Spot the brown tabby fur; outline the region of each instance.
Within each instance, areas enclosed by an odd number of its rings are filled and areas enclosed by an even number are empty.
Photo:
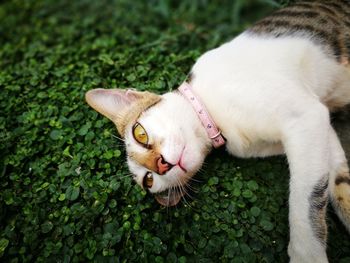
[[[316,43],[322,46],[328,54],[332,56],[340,63],[346,65],[350,65],[350,1],[344,0],[335,0],[331,1],[304,1],[296,2],[295,4],[277,11],[257,23],[247,31],[256,33],[260,35],[270,35],[273,37],[294,36],[296,35],[305,36],[312,39]]]

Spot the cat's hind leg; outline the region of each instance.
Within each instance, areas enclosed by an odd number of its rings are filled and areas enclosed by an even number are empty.
[[[322,103],[307,100],[304,104],[308,106],[302,111],[298,110],[291,111],[289,115],[283,118],[283,129],[282,142],[288,159],[291,176],[290,181],[289,210],[290,236],[290,241],[288,251],[291,261],[296,263],[309,262],[328,262],[326,252],[327,227],[325,218],[328,195],[328,181],[330,168],[329,155],[330,146],[329,141],[330,133],[331,129],[328,110]]]
[[[337,214],[346,227],[350,233],[350,179],[348,163],[347,162],[344,151],[336,134],[334,130],[332,130],[331,137],[332,168],[330,175],[329,186],[330,199],[335,210]]]

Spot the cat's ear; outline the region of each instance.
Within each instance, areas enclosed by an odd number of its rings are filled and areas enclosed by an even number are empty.
[[[87,102],[91,107],[111,120],[115,123],[121,136],[124,136],[124,131],[128,121],[132,121],[132,117],[130,114],[137,117],[140,113],[148,107],[154,104],[160,100],[160,96],[149,92],[139,92],[134,90],[114,89],[94,89],[87,92],[85,96]]]
[[[115,121],[121,113],[125,111],[133,103],[142,97],[138,92],[130,90],[116,89],[94,89],[86,92],[85,98],[88,104],[97,111],[113,121]]]

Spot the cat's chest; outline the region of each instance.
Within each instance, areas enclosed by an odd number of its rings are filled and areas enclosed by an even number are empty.
[[[235,55],[230,52],[232,49],[228,46],[224,46],[211,53],[205,55],[193,68],[193,79],[191,83],[195,91],[207,108],[226,139],[226,147],[229,152],[236,156],[243,157],[262,156],[265,148],[269,148],[274,145],[278,144],[280,140],[280,133],[275,113],[281,105],[282,101],[279,101],[278,95],[279,91],[275,89],[274,85],[267,85],[262,91],[261,86],[262,82],[268,82],[272,79],[266,76],[275,70],[274,65],[271,65],[270,69],[265,69],[257,62],[257,68],[253,69],[248,67],[247,60],[240,63]],[[278,78],[274,81],[278,82]]]
[[[229,153],[239,157],[263,157],[269,155],[273,155],[282,153],[281,138],[279,126],[277,124],[276,120],[265,115],[260,111],[251,112],[250,109],[243,107],[231,107],[228,105],[222,104],[216,108],[219,110],[212,113],[215,120],[226,140],[226,148]]]
[[[239,88],[233,89],[223,86],[217,86],[215,92],[202,91],[201,95],[204,102],[216,124],[218,126],[226,140],[226,149],[232,154],[239,157],[253,157],[271,155],[271,147],[275,148],[278,143],[279,146],[281,137],[279,124],[278,115],[274,114],[280,106],[279,102],[267,104],[273,94],[265,94],[263,97],[258,91],[252,90],[248,92]]]

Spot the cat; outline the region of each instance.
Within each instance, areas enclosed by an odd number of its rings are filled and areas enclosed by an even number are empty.
[[[193,106],[190,99],[180,89],[161,95],[133,90],[115,89],[95,89],[87,92],[86,97],[88,104],[114,122],[119,133],[125,140],[128,166],[138,184],[152,193],[160,204],[167,206],[177,205],[184,193],[183,187],[200,168],[206,156],[213,147],[213,139],[224,139],[227,152],[238,157],[261,157],[286,154],[290,171],[289,213],[290,237],[288,252],[291,262],[328,262],[326,251],[327,230],[326,221],[326,207],[329,199],[346,228],[350,231],[350,180],[348,164],[340,142],[330,122],[330,113],[350,103],[350,1],[303,1],[279,10],[258,22],[229,42],[203,54],[193,66],[186,83],[180,85],[195,95],[191,98],[201,104],[199,109]],[[207,112],[215,122],[206,123],[198,116],[200,111]],[[203,123],[210,126],[216,125],[219,132],[213,136],[209,136]]]

